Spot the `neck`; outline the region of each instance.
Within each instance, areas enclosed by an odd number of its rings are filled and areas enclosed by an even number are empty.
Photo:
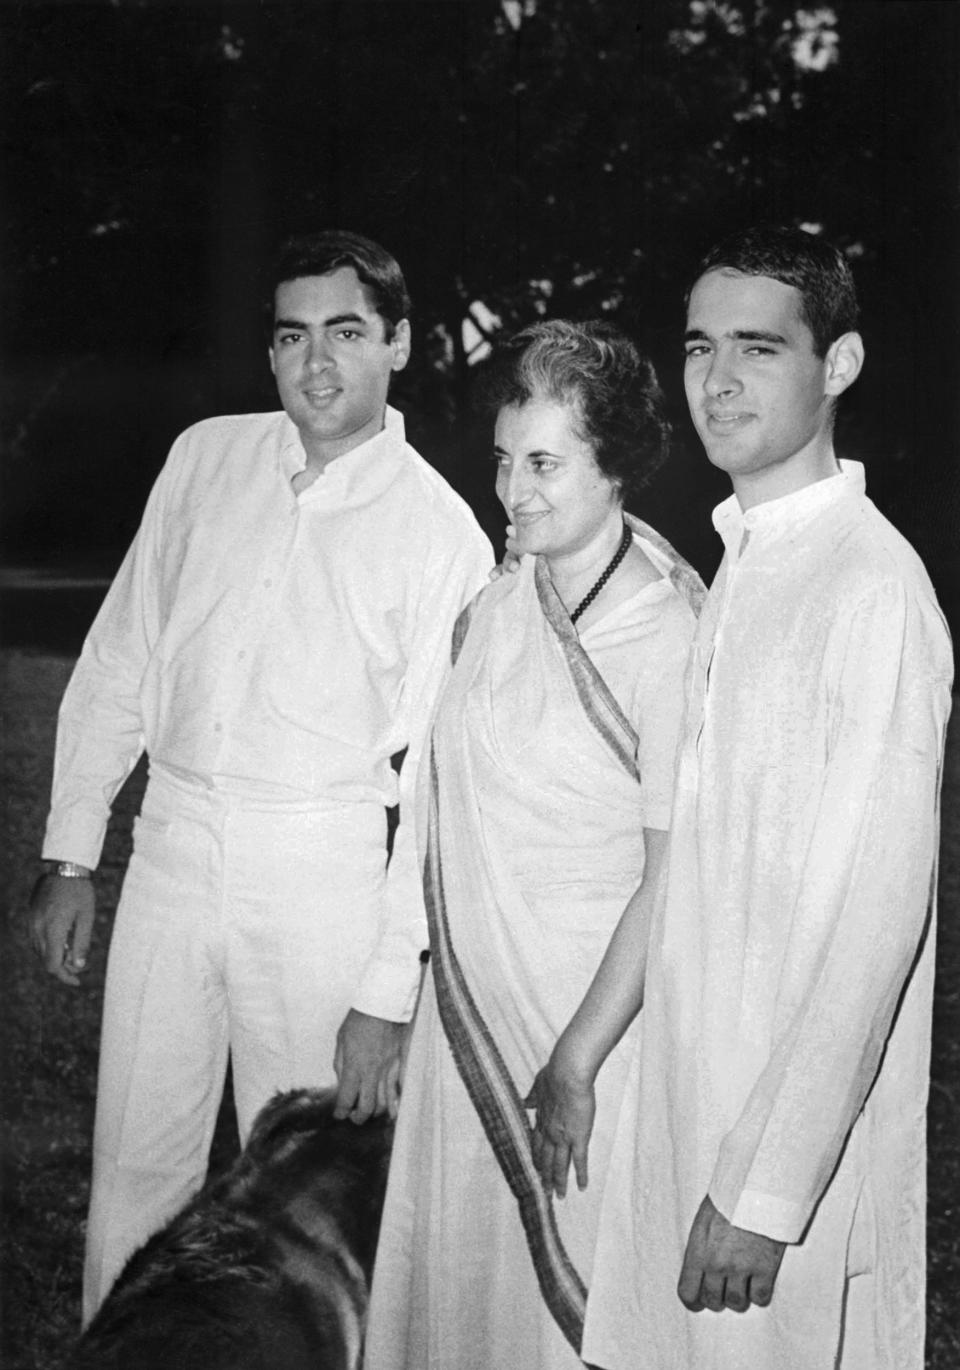
[[[374,438],[386,427],[385,410],[378,420],[372,420],[351,434],[333,439],[325,439],[298,428],[301,443],[306,457],[306,469],[318,474],[334,461]]]
[[[804,460],[794,460],[754,473],[736,474],[732,476],[733,489],[743,511],[794,493],[806,487],[839,474],[840,469],[831,440],[824,447],[796,454]]]
[[[568,608],[586,593],[605,569],[616,552],[623,534],[623,516],[622,509],[618,504],[587,544],[570,551],[545,555],[555,589]]]

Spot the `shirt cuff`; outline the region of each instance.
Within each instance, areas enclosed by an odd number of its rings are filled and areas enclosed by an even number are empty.
[[[408,1022],[413,1016],[420,982],[421,968],[419,960],[411,958],[411,965],[402,967],[391,963],[373,963],[368,966],[353,997],[352,1005],[357,1011],[393,1022]]]
[[[99,863],[106,830],[106,825],[101,816],[74,815],[69,818],[57,820],[52,815],[48,821],[41,853],[42,860],[71,861],[95,871]]]
[[[801,1240],[806,1223],[804,1210],[795,1202],[754,1190],[744,1189],[734,1204],[725,1203],[723,1194],[711,1186],[710,1197],[716,1208],[736,1227],[765,1236],[773,1240],[794,1244]]]

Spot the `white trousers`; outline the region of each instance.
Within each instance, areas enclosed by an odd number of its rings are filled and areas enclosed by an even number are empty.
[[[385,866],[385,811],[377,805],[256,801],[189,784],[164,773],[152,775],[134,831],[134,847],[113,929],[106,980],[93,1153],[93,1178],[84,1275],[84,1324],[93,1316],[129,1255],[176,1212],[203,1182],[229,1054],[242,1142],[259,1108],[277,1090],[334,1083],[335,1037],[378,935]]]

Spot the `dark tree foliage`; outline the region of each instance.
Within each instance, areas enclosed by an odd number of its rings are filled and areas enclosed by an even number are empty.
[[[869,359],[840,435],[843,451],[870,459],[872,491],[930,559],[946,599],[951,598],[958,397],[958,8],[950,2],[845,0],[808,8],[781,0],[507,0],[289,0],[218,3],[103,2],[1,5],[4,216],[7,399],[2,416],[9,552],[19,557],[116,553],[135,527],[144,495],[176,430],[203,414],[274,406],[258,306],[262,265],[283,233],[320,226],[352,226],[387,243],[406,267],[415,301],[416,360],[397,390],[415,442],[463,490],[496,532],[482,426],[468,406],[471,369],[462,322],[472,316],[479,340],[545,313],[616,317],[650,350],[676,406],[678,450],[643,510],[709,573],[717,556],[707,512],[726,487],[705,465],[684,421],[679,356],[683,288],[694,256],[727,228],[759,218],[817,224],[849,249],[863,292]]]

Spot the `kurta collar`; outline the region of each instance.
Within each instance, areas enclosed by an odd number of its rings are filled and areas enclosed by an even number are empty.
[[[841,459],[839,474],[813,483],[780,498],[765,502],[743,512],[736,495],[732,495],[713,510],[713,522],[730,556],[736,557],[743,543],[744,534],[749,533],[752,540],[797,532],[821,514],[825,508],[842,499],[862,496],[865,492],[865,475],[862,463]]]
[[[405,426],[402,413],[387,405],[383,429],[373,437],[331,462],[299,498],[304,503],[316,498],[352,504],[361,503],[377,494],[391,483],[402,462],[405,448]],[[297,428],[287,415],[283,413],[278,459],[280,469],[288,481],[306,467],[306,456]]]

